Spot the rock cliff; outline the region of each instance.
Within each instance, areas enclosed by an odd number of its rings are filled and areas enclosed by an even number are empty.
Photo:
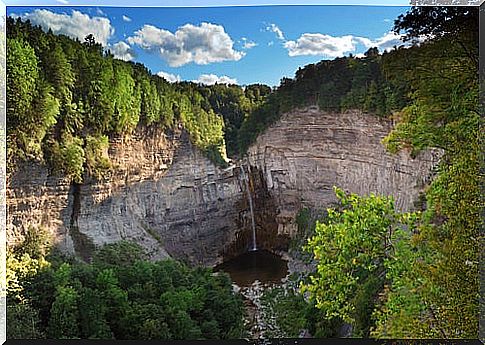
[[[242,197],[242,188],[238,175],[233,173],[233,169],[223,170],[217,167],[191,144],[186,131],[167,135],[161,129],[138,133],[129,139],[112,142],[108,153],[114,168],[112,174],[101,181],[87,180],[82,184],[71,185],[63,179],[52,174],[45,165],[39,162],[28,162],[21,165],[17,173],[10,178],[7,203],[8,211],[8,240],[11,244],[20,239],[27,226],[45,227],[53,233],[59,247],[68,252],[75,252],[85,259],[89,259],[95,246],[125,239],[135,241],[147,249],[152,258],[163,258],[169,255],[196,264],[211,265],[221,260],[220,255],[226,243],[230,243],[240,228],[239,222],[240,214],[245,215],[238,206]]]
[[[439,161],[440,155],[438,151],[428,151],[420,153],[414,160],[407,152],[401,152],[395,155],[389,154],[380,141],[391,131],[392,123],[388,120],[358,111],[349,111],[342,113],[321,112],[316,106],[285,113],[279,121],[264,132],[250,148],[248,152],[250,165],[255,167],[262,172],[268,192],[276,205],[276,221],[278,225],[278,233],[292,235],[297,229],[294,219],[300,207],[326,208],[336,202],[332,186],[337,186],[347,191],[363,195],[371,193],[394,196],[398,210],[410,210],[425,185],[431,177],[433,169]]]
[[[241,164],[249,176],[249,191],[254,200],[258,247],[281,249],[296,230],[295,215],[301,207],[326,207],[335,201],[332,186],[336,185],[346,190],[361,194],[372,192],[395,195],[399,209],[410,209],[439,157],[435,152],[425,152],[413,160],[404,152],[395,156],[387,154],[380,141],[390,131],[391,123],[360,112],[350,112],[339,114],[324,113],[314,107],[288,113],[258,138],[256,143],[250,147],[247,159],[227,169],[218,168],[190,143],[187,133],[178,129],[171,134],[155,128],[140,130],[127,140],[113,140],[107,153],[114,167],[113,172],[101,181],[86,179],[83,184],[73,184],[53,174],[40,162],[24,162],[9,180],[7,190],[7,237],[9,244],[19,240],[28,226],[45,227],[53,233],[60,248],[89,260],[95,246],[125,239],[135,241],[147,249],[153,258],[175,257],[194,264],[213,265],[220,262],[222,258],[236,255],[247,249],[251,240],[250,218],[246,186],[241,177]]]

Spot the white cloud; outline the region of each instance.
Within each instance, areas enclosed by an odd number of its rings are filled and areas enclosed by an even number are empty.
[[[243,44],[243,48],[246,49],[250,49],[258,45],[258,44],[254,42],[249,40],[245,37],[242,38]]]
[[[115,58],[126,61],[130,61],[134,59],[135,58],[135,54],[132,48],[126,43],[122,41],[120,41],[109,47]]]
[[[231,78],[227,76],[218,76],[214,74],[202,74],[204,75],[200,75],[198,79],[193,81],[193,82],[200,83],[208,85],[213,85],[217,83],[220,84],[237,84],[237,80],[235,78]]]
[[[402,35],[397,34],[392,31],[390,31],[379,38],[372,40],[362,37],[354,37],[354,41],[363,44],[366,48],[377,47],[380,52],[392,50],[394,46],[404,45],[404,42],[402,40]]]
[[[405,43],[401,40],[403,35],[399,35],[393,32],[389,32],[384,35],[373,42],[373,46],[377,46],[381,52],[384,51],[388,51],[392,50],[395,46],[399,46],[404,44]]]
[[[191,62],[201,65],[204,65],[215,62],[230,61],[239,61],[245,54],[244,52],[236,51],[232,48],[234,43],[230,37],[225,31],[223,26],[207,23],[202,23],[199,27],[191,24],[186,24],[178,29],[175,33],[149,25],[145,25],[132,36],[127,39],[130,44],[136,44],[145,50],[159,54],[172,67],[179,67]]]
[[[133,20],[131,18],[125,15],[122,16],[123,21],[127,22],[131,22]]]
[[[352,36],[350,35],[338,37],[317,33],[304,33],[295,41],[286,41],[283,47],[287,48],[289,56],[310,55],[320,55],[327,56],[331,58],[342,56],[349,52],[355,51],[355,43]]]
[[[157,73],[157,75],[163,78],[169,82],[172,83],[181,81],[181,79],[180,75],[176,75],[162,71],[161,71]]]
[[[383,20],[384,22],[388,23],[392,22],[392,20],[388,18],[387,18]]]
[[[56,1],[62,4],[69,4],[69,1],[67,0],[58,0]]]
[[[32,12],[24,14],[20,16],[23,20],[29,20],[35,25],[39,25],[45,30],[51,29],[56,34],[63,34],[83,41],[86,36],[90,34],[94,35],[96,42],[100,43],[105,47],[109,38],[114,34],[114,30],[108,18],[98,17],[91,17],[88,15],[75,10],[72,11],[71,15],[54,13],[48,10],[42,9],[37,9]]]
[[[285,41],[284,46],[288,51],[289,56],[312,55],[320,55],[332,58],[340,57],[356,51],[357,44],[362,44],[365,48],[377,47],[380,52],[392,50],[394,46],[399,46],[404,44],[401,39],[401,36],[391,31],[385,34],[381,37],[374,40],[364,37],[349,35],[336,37],[319,33],[304,33],[295,41]]]
[[[268,46],[273,46],[274,45],[274,41],[270,41],[269,43],[268,41]]]
[[[269,31],[273,32],[276,34],[277,38],[281,40],[285,40],[285,39],[284,35],[282,31],[276,24],[272,23],[270,25],[266,27],[266,30]]]

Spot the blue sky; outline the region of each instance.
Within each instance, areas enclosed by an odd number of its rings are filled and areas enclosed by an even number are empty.
[[[220,82],[236,82],[242,85],[254,83],[277,85],[282,77],[293,77],[298,67],[325,59],[332,59],[338,56],[363,54],[370,46],[378,46],[381,50],[391,49],[393,45],[400,44],[399,37],[390,33],[395,18],[406,11],[408,7],[350,6],[275,6],[180,8],[105,7],[7,7],[7,14],[18,15],[55,32],[81,38],[91,33],[119,58],[142,62],[154,73],[159,73],[171,80],[196,80],[207,83]]]

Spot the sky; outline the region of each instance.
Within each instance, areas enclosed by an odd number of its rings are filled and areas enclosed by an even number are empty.
[[[402,43],[399,37],[391,32],[394,20],[398,15],[406,12],[409,7],[391,6],[275,6],[197,7],[73,7],[67,6],[45,7],[14,7],[8,6],[7,15],[19,16],[56,33],[63,34],[83,40],[90,33],[118,58],[144,63],[154,74],[158,74],[172,82],[183,80],[196,81],[208,84],[218,83],[236,83],[240,85],[259,83],[276,86],[283,77],[293,77],[296,70],[304,65],[351,54],[359,56],[371,47],[377,46],[382,52]]]

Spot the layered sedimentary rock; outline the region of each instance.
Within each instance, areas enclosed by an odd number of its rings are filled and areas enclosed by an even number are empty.
[[[390,131],[393,126],[389,120],[356,111],[337,113],[322,112],[315,106],[286,113],[278,122],[266,130],[248,150],[250,164],[263,172],[268,191],[277,204],[276,219],[278,226],[278,233],[292,235],[297,229],[294,219],[296,214],[301,207],[326,208],[337,201],[332,186],[337,186],[349,192],[365,195],[371,193],[394,196],[398,210],[410,210],[419,193],[430,179],[433,169],[439,161],[440,154],[436,151],[424,151],[413,159],[405,150],[395,155],[387,153],[381,141]]]
[[[128,140],[118,140],[110,144],[109,155],[114,168],[112,174],[101,181],[87,180],[82,184],[70,184],[64,179],[52,175],[46,166],[38,162],[24,163],[10,180],[8,188],[8,240],[12,243],[21,238],[27,226],[46,227],[53,233],[60,248],[89,259],[95,246],[125,239],[135,241],[147,249],[152,258],[163,258],[169,255],[196,264],[212,264],[218,261],[225,245],[231,242],[239,228],[238,221],[247,212],[239,210],[243,188],[237,174],[233,174],[233,169],[223,170],[217,167],[190,143],[187,133],[183,132],[168,136],[160,130],[139,133]]]
[[[248,192],[253,200],[258,248],[284,249],[286,242],[296,231],[295,216],[301,207],[329,207],[335,200],[332,187],[336,185],[348,191],[363,194],[371,192],[395,196],[399,209],[410,209],[420,190],[429,178],[430,172],[439,158],[432,152],[426,152],[413,159],[405,152],[394,156],[387,153],[380,141],[390,130],[391,124],[387,121],[359,112],[333,114],[322,112],[314,107],[285,114],[280,121],[266,131],[249,150],[247,159],[226,169],[217,167],[190,143],[187,133],[179,129],[171,134],[155,128],[139,130],[130,138],[113,140],[107,153],[113,165],[112,173],[101,180],[86,178],[82,184],[72,184],[50,172],[46,165],[39,162],[22,163],[15,174],[9,178],[7,192],[7,238],[10,243],[20,240],[27,226],[44,227],[53,232],[60,248],[89,260],[95,246],[124,239],[134,241],[145,247],[153,258],[174,257],[195,264],[212,265],[247,250],[252,241],[251,220],[248,201]],[[249,178],[247,188],[241,176],[241,165]]]

